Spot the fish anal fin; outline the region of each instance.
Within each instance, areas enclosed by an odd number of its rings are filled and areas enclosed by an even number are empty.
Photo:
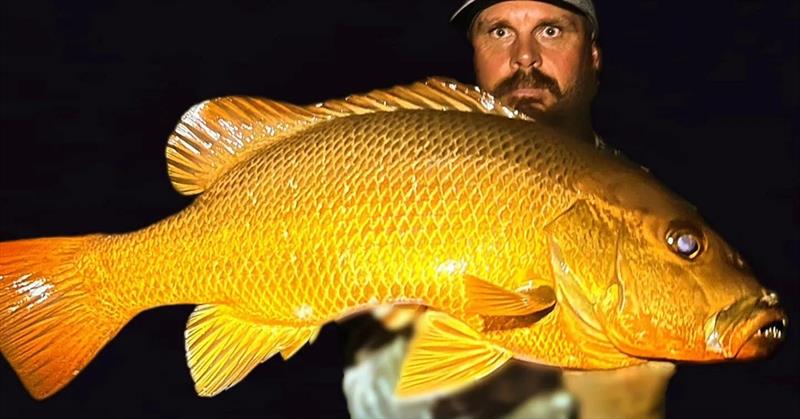
[[[415,335],[410,345],[395,392],[399,398],[412,398],[418,396],[425,396],[435,393],[447,393],[455,391],[474,383],[504,365],[512,356],[511,351],[486,340],[464,323],[444,313],[429,310],[420,318]]]
[[[255,323],[236,313],[231,307],[220,305],[199,305],[189,318],[186,333],[186,347],[188,364],[198,395],[208,397],[213,396],[241,381],[253,368],[279,352],[284,352],[284,358],[291,356],[308,341],[314,338],[319,330],[319,326],[306,326],[298,327]]]
[[[305,328],[298,331],[296,336],[285,348],[281,350],[281,355],[284,360],[288,360],[290,358],[307,343],[312,344],[318,336],[320,329],[319,327],[308,327],[310,328]]]
[[[376,307],[372,311],[373,317],[380,321],[384,328],[390,331],[399,331],[412,325],[422,314],[426,310],[425,306],[409,304],[392,305],[388,304]]]
[[[184,114],[170,136],[166,150],[169,177],[175,189],[186,196],[202,193],[218,178],[239,162],[247,159],[260,149],[320,123],[334,118],[371,113],[421,109],[483,113],[518,119],[528,119],[524,114],[504,105],[477,87],[460,83],[450,79],[433,77],[416,83],[368,92],[306,106],[300,106],[262,98],[233,96],[211,99],[195,105]]]
[[[547,310],[555,304],[556,300],[555,294],[552,288],[545,285],[536,287],[523,292],[508,290],[473,276],[465,274],[465,280],[468,299],[467,312],[488,316],[523,316]]]

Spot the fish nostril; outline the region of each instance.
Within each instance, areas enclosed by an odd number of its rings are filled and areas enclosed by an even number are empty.
[[[769,291],[764,291],[764,295],[760,298],[759,303],[767,306],[768,307],[773,307],[779,305],[779,298],[776,292]]]

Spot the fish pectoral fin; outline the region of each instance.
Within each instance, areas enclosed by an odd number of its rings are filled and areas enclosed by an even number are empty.
[[[525,292],[510,291],[473,276],[465,275],[466,287],[468,301],[467,312],[488,316],[523,316],[546,310],[552,307],[556,301],[555,293],[550,286],[539,286]]]
[[[432,393],[447,393],[469,385],[488,375],[506,363],[512,356],[511,351],[486,340],[478,333],[462,322],[444,313],[428,310],[418,322],[415,336],[410,345],[395,392],[398,397],[407,398],[428,395]]]
[[[285,360],[291,356],[307,342],[314,339],[319,331],[319,326],[294,327],[290,326],[262,324],[244,320],[244,316],[237,316],[232,308],[222,305],[199,305],[191,314],[187,326],[185,343],[189,368],[198,395],[208,397],[213,396],[238,383],[256,366],[281,351]]]

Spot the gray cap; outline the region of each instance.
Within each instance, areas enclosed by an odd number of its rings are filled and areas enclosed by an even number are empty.
[[[468,32],[474,20],[478,15],[482,11],[490,6],[505,0],[466,0],[462,6],[452,15],[450,22],[464,32]],[[551,4],[581,15],[587,18],[591,26],[592,36],[596,37],[599,31],[599,27],[594,6],[591,0],[534,0]]]

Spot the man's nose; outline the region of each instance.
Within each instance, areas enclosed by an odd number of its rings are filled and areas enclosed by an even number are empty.
[[[541,57],[538,43],[536,41],[533,36],[527,35],[518,37],[515,43],[512,55],[512,66],[515,70],[524,69],[528,69],[532,67],[539,67],[541,64]]]

